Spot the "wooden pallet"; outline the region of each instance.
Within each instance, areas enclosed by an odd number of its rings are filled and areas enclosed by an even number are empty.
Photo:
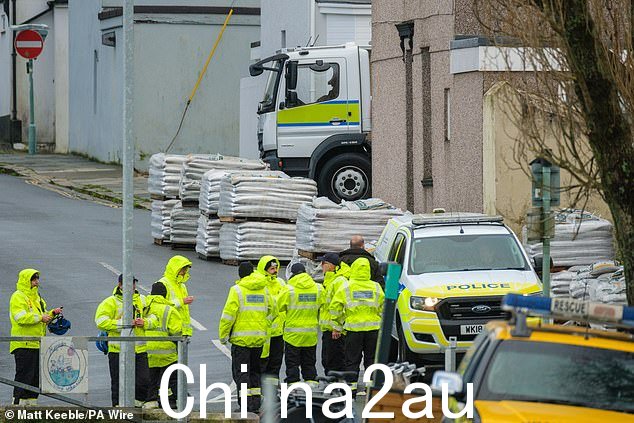
[[[157,200],[162,201],[173,200],[177,198],[156,194],[150,194],[150,199],[153,200]]]
[[[155,245],[164,246],[170,245],[170,241],[167,240],[154,238],[153,241],[153,242]]]
[[[223,223],[233,223],[256,222],[281,223],[289,224],[293,224],[297,221],[293,220],[283,219],[270,218],[244,217],[222,216],[217,218]]]
[[[226,265],[234,266],[238,266],[240,262],[241,261],[236,260],[232,260],[222,259],[222,263]]]
[[[324,255],[326,253],[320,252],[312,252],[299,249],[298,250],[298,255],[305,258],[315,261],[316,261],[317,257]]]
[[[221,259],[217,256],[209,256],[199,253],[198,254],[198,258],[202,260],[209,261],[218,261]]]
[[[196,210],[199,206],[199,202],[196,200],[187,200],[185,201],[181,201],[182,207],[185,208],[196,208]]]
[[[183,250],[194,251],[195,249],[195,244],[172,243],[171,243],[171,249],[174,250]]]

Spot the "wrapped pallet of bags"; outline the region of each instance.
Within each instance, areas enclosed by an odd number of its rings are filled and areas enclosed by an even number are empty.
[[[171,213],[174,207],[180,200],[170,199],[168,200],[153,200],[151,206],[151,228],[152,236],[156,243],[169,242],[171,234]]]
[[[193,249],[196,244],[196,240],[198,227],[198,219],[200,214],[198,208],[184,208],[181,202],[178,202],[174,207],[171,214],[171,239],[172,247],[184,247],[189,246]]]
[[[219,206],[219,202],[221,182],[223,177],[229,174],[229,172],[225,170],[210,170],[205,173],[201,181],[201,186],[199,200],[199,208],[202,213],[208,216],[217,215]]]
[[[555,267],[567,267],[581,265],[589,265],[597,261],[606,260],[613,260],[615,256],[613,241],[613,228],[610,222],[595,215],[577,210],[562,210],[555,215],[555,234],[551,242],[551,254]],[[542,243],[532,243],[527,245],[525,244],[528,253],[533,256],[542,253]]]
[[[262,172],[233,172],[222,178],[218,216],[222,218],[246,218],[296,220],[299,207],[303,204],[312,201],[313,197],[317,195],[317,187],[315,181],[307,178],[292,178],[282,172],[276,171],[266,171]]]
[[[179,155],[158,153],[151,156],[149,163],[148,192],[153,196],[162,199],[170,198],[174,199],[178,197],[179,193],[179,186],[183,164],[196,156],[188,155]]]
[[[320,197],[301,206],[298,213],[297,226],[297,249],[310,252],[342,251],[349,247],[349,240],[354,235],[361,235],[368,241],[377,240],[382,232],[386,224],[390,218],[403,215],[402,211],[379,199],[375,198],[337,204],[325,197]]]
[[[568,297],[570,292],[570,284],[574,277],[575,273],[571,271],[564,271],[560,272],[554,273],[551,276],[551,297]]]
[[[196,241],[196,252],[204,258],[215,257],[220,257],[220,229],[222,225],[219,219],[214,218],[210,218],[204,215],[199,215],[198,226]]]
[[[316,282],[322,283],[324,279],[324,275],[323,270],[321,266],[321,262],[304,257],[299,255],[298,249],[295,249],[293,253],[293,257],[288,264],[286,268],[286,275],[285,273],[286,281],[292,277],[291,270],[293,264],[298,263],[303,264],[306,270],[306,273],[310,275]]]
[[[570,297],[583,300],[597,300],[596,291],[599,283],[604,281],[610,278],[612,274],[620,269],[618,262],[612,260],[596,261],[588,266],[580,269],[575,274],[570,284]]]
[[[292,259],[295,243],[295,235],[296,225],[291,223],[284,223],[263,221],[257,222],[224,223],[220,230],[220,257],[224,260],[235,262],[246,260],[257,260],[264,255],[272,255],[283,261]]]
[[[197,156],[184,163],[181,170],[181,175],[179,187],[179,198],[184,202],[198,202],[201,189],[201,182],[205,173],[210,170],[229,170],[233,171],[242,170],[266,170],[266,165],[260,160],[251,160],[217,154],[211,155]]]

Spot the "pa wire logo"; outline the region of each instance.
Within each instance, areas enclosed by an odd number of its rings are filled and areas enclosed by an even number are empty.
[[[344,383],[330,383],[319,394],[335,394],[322,404],[321,411],[324,417],[331,419],[354,418],[354,399],[351,387]],[[194,396],[187,396],[184,410],[178,412],[169,406],[169,379],[173,372],[182,371],[188,385],[193,385],[195,381],[194,374],[188,366],[181,364],[173,364],[167,368],[161,379],[159,394],[163,411],[172,419],[182,419],[188,417],[193,411],[195,400]],[[430,386],[424,383],[411,383],[404,390],[404,394],[421,395],[407,400],[402,404],[402,414],[409,419],[434,418],[432,411],[433,392]],[[372,375],[376,372],[383,372],[384,383],[380,390],[369,400],[362,412],[362,419],[395,419],[395,412],[375,412],[371,410],[390,392],[393,385],[393,374],[385,364],[374,364],[364,371],[363,382],[369,385],[372,381]],[[207,400],[213,390],[224,392],[225,418],[231,418],[231,389],[226,383],[213,383],[207,387],[207,365],[202,363],[199,367],[199,391],[201,395],[199,399],[200,409],[198,418],[203,419],[207,418]],[[288,397],[295,392],[305,396],[307,419],[313,419],[313,388],[306,383],[280,384],[280,417],[284,419],[288,418]],[[449,419],[467,418],[472,419],[474,412],[473,383],[466,383],[466,393],[461,401],[464,406],[461,411],[453,412],[449,409],[450,395],[448,383],[441,383],[441,403],[443,415]],[[240,387],[240,418],[247,418],[247,384],[242,383]],[[248,373],[247,365],[242,365],[242,373]]]

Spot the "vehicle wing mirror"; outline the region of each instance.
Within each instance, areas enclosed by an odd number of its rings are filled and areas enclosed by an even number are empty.
[[[264,69],[262,65],[257,63],[249,66],[249,70],[250,76],[254,77],[257,76],[261,75],[264,71]]]
[[[462,393],[463,389],[463,380],[461,375],[455,372],[440,371],[436,371],[433,375],[431,386],[432,392],[441,393],[443,384],[447,385],[449,395],[454,395]]]
[[[544,265],[543,260],[543,256],[542,254],[538,254],[532,257],[533,261],[533,266],[536,272],[540,274],[543,272]],[[554,268],[554,263],[552,257],[550,257],[550,269]]]
[[[298,104],[298,97],[297,92],[293,91],[288,91],[287,93],[285,106],[288,107],[296,107]]]
[[[286,90],[288,91],[295,90],[297,87],[298,61],[288,61],[286,67],[285,80],[286,78]]]

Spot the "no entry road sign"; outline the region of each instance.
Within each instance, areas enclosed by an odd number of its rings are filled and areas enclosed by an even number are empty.
[[[15,44],[16,52],[21,56],[27,59],[33,59],[39,56],[43,49],[43,38],[37,31],[31,30],[23,30],[18,33],[15,39]]]

